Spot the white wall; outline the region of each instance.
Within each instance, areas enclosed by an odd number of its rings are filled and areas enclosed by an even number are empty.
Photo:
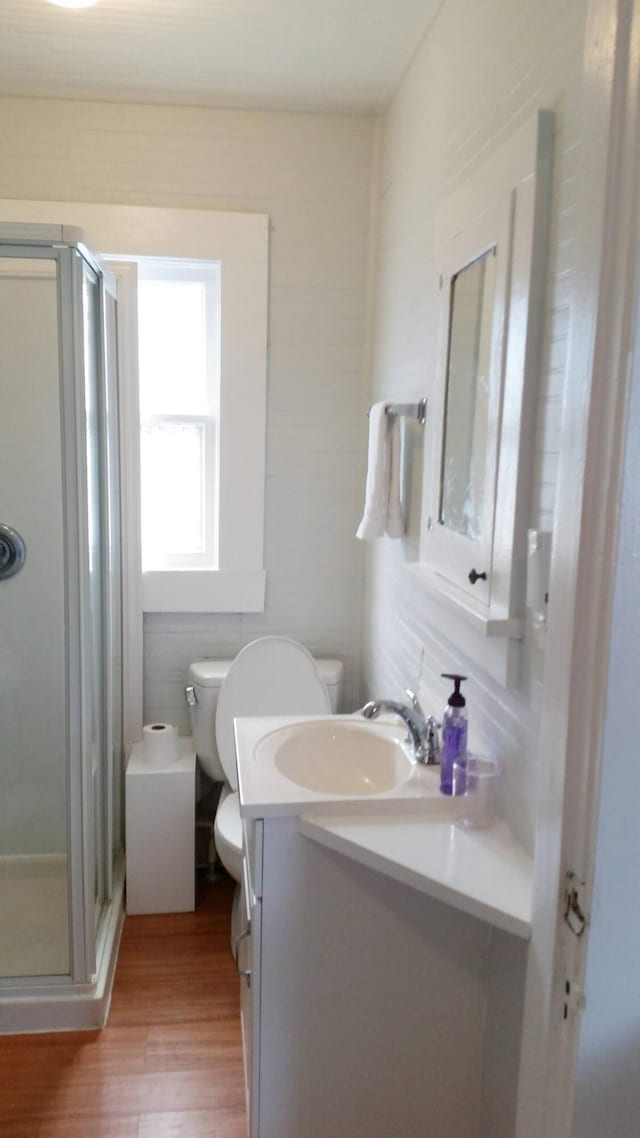
[[[267,212],[272,219],[266,494],[267,609],[262,616],[149,616],[145,623],[145,719],[168,718],[188,729],[182,692],[188,662],[205,655],[234,655],[250,638],[267,633],[287,633],[302,640],[314,653],[344,656],[347,667],[346,702],[352,704],[357,683],[357,648],[360,637],[361,549],[354,538],[362,503],[367,397],[362,370],[365,286],[367,270],[373,119],[358,116],[280,114],[17,99],[0,100],[0,197],[104,202]]]
[[[434,380],[437,305],[433,258],[434,215],[444,194],[539,107],[555,111],[554,175],[551,242],[546,293],[543,362],[538,399],[530,526],[552,529],[569,316],[575,188],[579,157],[578,120],[585,5],[578,0],[486,0],[481,4],[460,0],[447,0],[390,106],[380,134],[377,273],[372,371],[375,398],[429,396]],[[520,838],[532,847],[539,714],[542,694],[543,655],[527,634],[518,689],[508,693],[490,680],[480,667],[464,658],[448,638],[446,614],[402,573],[405,559],[416,556],[418,511],[414,506],[409,534],[403,542],[378,541],[367,558],[364,665],[366,694],[398,696],[406,686],[437,692],[443,706],[449,691],[439,672],[460,670],[470,677],[467,689],[472,741],[488,747],[505,762],[504,808]]]

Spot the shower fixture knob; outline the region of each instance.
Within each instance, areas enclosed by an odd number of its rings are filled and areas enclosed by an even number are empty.
[[[6,524],[0,523],[0,580],[7,579],[16,574],[22,567],[26,558],[26,547],[23,539],[18,533]]]

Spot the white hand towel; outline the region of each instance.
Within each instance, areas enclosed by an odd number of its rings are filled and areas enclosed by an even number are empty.
[[[390,417],[388,428],[389,462],[389,486],[386,525],[386,534],[393,538],[400,538],[405,533],[405,522],[402,511],[400,491],[400,468],[401,446],[400,423],[396,415]]]
[[[400,441],[399,436],[399,424],[386,414],[386,403],[378,402],[371,407],[369,418],[369,442],[364,514],[356,535],[359,540],[373,540],[387,533],[393,537],[400,537],[404,531],[399,494]],[[392,504],[390,498],[391,490],[393,494]]]

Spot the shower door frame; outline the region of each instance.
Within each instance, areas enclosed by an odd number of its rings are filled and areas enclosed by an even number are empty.
[[[104,475],[105,438],[103,434],[105,411],[103,354],[104,328],[104,308],[101,270],[81,244],[60,251],[59,318],[62,375],[64,496],[67,549],[79,551],[75,564],[77,592],[74,615],[79,635],[71,636],[72,591],[67,578],[66,603],[68,642],[68,699],[69,721],[68,780],[68,831],[70,855],[69,889],[71,969],[71,982],[88,982],[96,973],[96,947],[95,896],[96,862],[92,781],[90,763],[94,709],[92,702],[93,668],[90,621],[89,534],[89,497],[86,436],[87,414],[84,339],[82,288],[86,266],[94,274],[98,288],[96,322],[98,341],[96,356],[96,389],[98,468],[101,486]],[[103,697],[107,692],[105,631],[109,625],[104,550],[109,538],[104,532],[104,494],[101,488],[98,497],[100,509],[101,611],[102,636],[100,641],[103,675]],[[108,761],[105,726],[106,708],[99,708],[100,722],[102,801],[101,828],[105,831],[104,762]],[[66,382],[65,359],[73,378]],[[105,867],[98,868],[98,879],[103,883]]]
[[[101,600],[102,695],[110,702],[110,538],[106,497],[107,447],[106,424],[107,393],[104,363],[105,319],[105,282],[102,268],[70,230],[54,226],[1,226],[0,259],[52,260],[56,265],[61,446],[61,485],[65,551],[64,586],[67,766],[67,885],[69,932],[69,971],[63,975],[0,977],[0,1032],[99,1026],[103,1021],[116,954],[108,950],[116,943],[122,923],[123,866],[121,857],[113,880],[112,816],[113,748],[109,745],[110,727],[102,731],[100,763],[102,840],[99,854],[103,862],[100,878],[104,885],[100,920],[96,922],[95,868],[96,858],[90,754],[92,717],[91,700],[92,681],[89,600],[88,497],[82,281],[86,266],[96,276],[98,291],[95,319],[97,341],[95,385],[97,405],[101,527],[100,555],[103,584]],[[106,724],[111,711],[102,704],[99,713]],[[40,231],[26,237],[28,229]]]

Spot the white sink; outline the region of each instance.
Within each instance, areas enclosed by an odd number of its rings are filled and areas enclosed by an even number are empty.
[[[326,719],[292,724],[279,728],[262,738],[255,750],[255,762],[270,761],[282,775],[299,786],[319,793],[343,796],[365,796],[385,793],[401,785],[410,777],[414,764],[400,738],[376,733],[367,724],[341,719]]]

